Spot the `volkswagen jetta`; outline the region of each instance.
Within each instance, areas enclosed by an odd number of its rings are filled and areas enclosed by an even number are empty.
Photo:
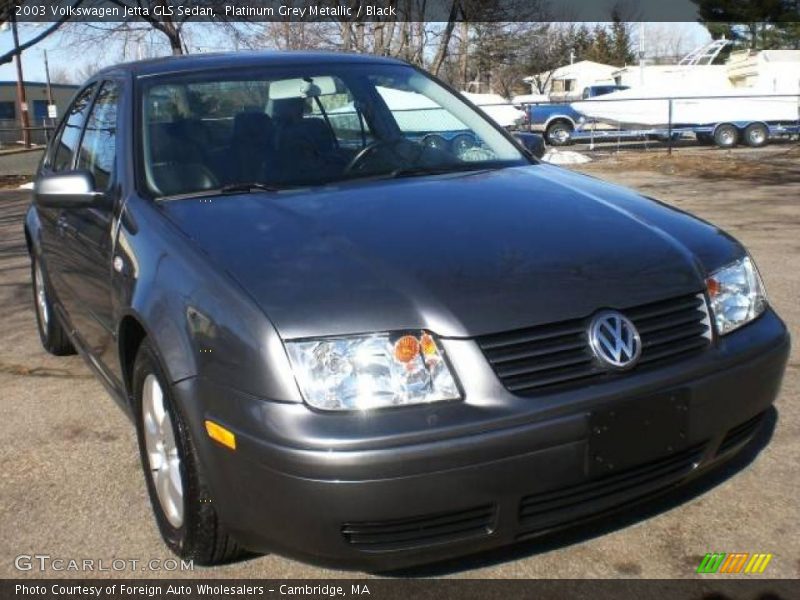
[[[768,303],[756,265],[739,242],[710,224],[629,190],[538,162],[523,146],[457,93],[413,66],[389,59],[347,55],[261,53],[173,58],[122,65],[98,73],[79,91],[42,160],[25,224],[39,331],[44,348],[57,355],[78,351],[136,425],[145,480],[160,531],[175,553],[207,565],[229,560],[242,550],[286,552],[309,560],[357,568],[386,569],[475,552],[578,523],[683,484],[732,456],[751,439],[778,392],[789,350],[788,331]]]

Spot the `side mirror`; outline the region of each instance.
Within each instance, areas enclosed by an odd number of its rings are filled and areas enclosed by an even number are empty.
[[[95,191],[93,175],[86,171],[70,171],[70,172],[50,174],[38,177],[34,185],[34,201],[41,206],[59,208],[86,208],[96,206],[104,199],[104,193]]]
[[[517,132],[513,135],[528,152],[537,158],[542,158],[545,153],[545,144],[542,136],[538,134],[526,132]]]

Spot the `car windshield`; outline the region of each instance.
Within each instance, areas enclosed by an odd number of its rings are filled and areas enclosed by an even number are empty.
[[[398,177],[499,168],[529,163],[519,150],[480,113],[471,108],[463,99],[410,66],[382,64],[352,65],[345,64],[239,71],[219,70],[187,74],[172,74],[145,79],[141,87],[142,133],[142,179],[149,195],[160,197],[219,191],[267,190],[311,186],[358,179]]]

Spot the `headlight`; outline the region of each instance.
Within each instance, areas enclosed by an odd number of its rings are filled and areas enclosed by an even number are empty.
[[[751,321],[764,312],[767,303],[762,281],[755,265],[749,257],[745,257],[739,261],[713,272],[706,282],[712,313],[715,321],[718,334],[724,335]]]
[[[360,410],[459,399],[460,395],[453,376],[434,337],[425,332],[394,334],[387,333],[287,342],[286,345],[294,373],[305,401],[315,408],[326,410]]]

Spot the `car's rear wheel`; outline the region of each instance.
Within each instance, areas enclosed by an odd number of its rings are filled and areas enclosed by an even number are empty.
[[[67,333],[53,307],[51,291],[40,262],[34,254],[31,258],[31,277],[33,285],[33,298],[37,321],[37,326],[42,346],[51,354],[61,356],[75,354],[75,349],[68,337]]]
[[[242,554],[242,550],[220,523],[206,484],[190,430],[173,398],[164,372],[153,349],[146,338],[142,343],[136,357],[133,374],[134,406],[141,460],[151,503],[160,532],[167,545],[179,556],[202,565],[212,565],[230,562]]]
[[[559,120],[553,122],[547,126],[545,133],[545,138],[550,145],[559,146],[568,145],[571,141],[571,139],[574,128],[568,121],[563,120]]]

